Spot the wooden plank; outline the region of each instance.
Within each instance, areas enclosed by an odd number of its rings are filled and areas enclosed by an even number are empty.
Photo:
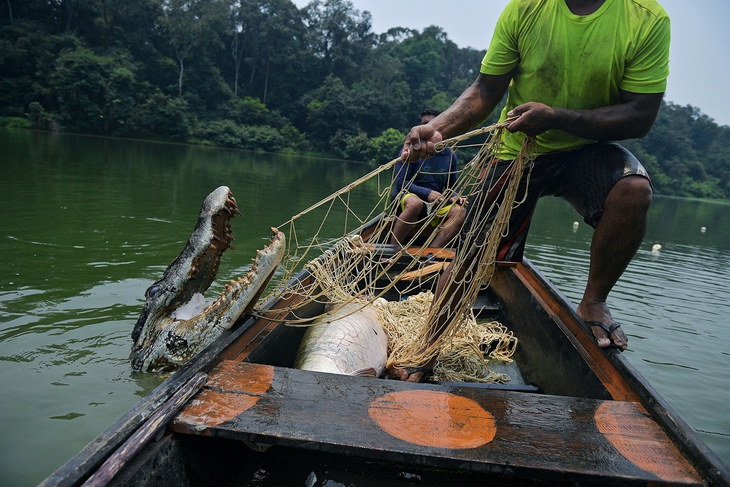
[[[423,277],[440,271],[446,268],[447,264],[444,262],[439,262],[432,264],[428,265],[416,270],[407,272],[403,274],[399,279],[403,281],[408,281]]]
[[[222,362],[212,373],[207,386],[178,416],[170,426],[173,431],[223,437],[258,443],[292,446],[400,463],[538,478],[574,478],[579,481],[644,485],[702,485],[701,478],[641,406],[633,402],[608,401],[479,389],[408,383],[317,373],[238,362]]]
[[[409,255],[423,257],[427,257],[437,259],[442,259],[449,260],[455,258],[455,251],[449,248],[431,247],[421,248],[423,247],[411,247],[405,250]]]
[[[95,438],[80,452],[61,466],[42,482],[38,487],[69,487],[78,486],[87,478],[149,418],[185,384],[200,371],[206,371],[218,362],[220,353],[254,322],[244,317],[239,320],[241,324],[229,334],[224,334],[212,344],[142,399],[125,414]]]
[[[546,304],[554,313],[559,327],[569,329],[575,341],[581,341],[587,348],[583,351],[591,356],[586,358],[588,364],[603,375],[605,384],[615,398],[621,398],[642,403],[661,427],[673,435],[684,454],[693,459],[694,465],[709,479],[710,485],[730,486],[730,469],[698,436],[626,358],[623,354],[614,349],[599,349],[595,344],[590,327],[583,327],[573,308],[564,304],[570,301],[548,281],[529,260],[526,259],[515,268],[515,275],[520,276],[528,289],[541,290],[540,294],[551,304]],[[604,373],[604,368],[608,373],[608,378]]]
[[[414,247],[406,249],[407,253],[413,256],[423,256],[436,259],[442,259],[445,261],[451,261],[455,256],[455,251],[445,248],[425,248]],[[404,273],[399,280],[409,281],[439,272],[446,268],[447,262],[437,262],[415,270]],[[515,263],[509,263],[499,262],[498,265],[512,267]]]
[[[455,258],[455,251],[449,248],[435,247],[427,247],[413,246],[405,249],[405,253],[413,257],[426,257],[436,259],[442,259],[449,260]],[[398,244],[370,244],[367,249],[372,252],[376,252],[393,255],[403,250]]]

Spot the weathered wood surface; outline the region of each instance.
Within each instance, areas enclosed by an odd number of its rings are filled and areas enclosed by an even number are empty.
[[[438,259],[444,259],[449,260],[455,258],[455,252],[453,249],[438,247],[409,247],[405,249],[405,253],[413,257],[424,257]],[[384,254],[393,255],[403,250],[398,244],[368,244],[368,250],[372,252],[376,252]]]
[[[172,418],[204,385],[207,380],[207,375],[201,371],[183,386],[167,401],[136,431],[131,435],[117,451],[113,453],[91,477],[83,483],[83,487],[102,487],[108,485],[120,470],[142,450],[145,446]]]
[[[548,479],[569,476],[579,481],[633,485],[703,485],[701,478],[647,413],[638,403],[574,398],[517,392],[416,384],[315,373],[248,363],[225,361],[213,370],[206,388],[181,412],[169,427],[172,431],[224,437],[262,444],[285,445],[409,464]]]
[[[432,247],[421,248],[419,247],[410,247],[405,250],[409,255],[414,256],[426,257],[430,258],[450,260],[454,258],[456,254],[454,250],[446,248]]]
[[[199,372],[209,370],[219,359],[220,352],[224,349],[253,323],[253,319],[247,318],[239,328],[231,334],[223,336],[142,399],[125,414],[95,438],[80,452],[60,467],[42,482],[38,487],[71,487],[80,485],[86,479],[118,448],[183,386]]]

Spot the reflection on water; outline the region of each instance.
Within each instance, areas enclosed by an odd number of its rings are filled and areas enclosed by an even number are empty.
[[[1,130],[0,135],[0,198],[0,384],[4,393],[0,397],[0,485],[35,485],[87,444],[162,380],[158,375],[132,373],[128,363],[131,330],[141,308],[144,290],[178,254],[191,232],[203,197],[222,183],[232,188],[244,215],[232,221],[237,250],[225,254],[219,276],[227,278],[245,274],[256,250],[266,244],[271,228],[368,172],[370,167],[333,161],[183,146],[21,131]],[[730,280],[730,205],[657,197],[644,245],[611,297],[610,305],[630,337],[629,359],[723,459],[730,459],[730,421],[723,413],[730,398],[726,368],[730,339],[728,296],[721,284]],[[528,243],[527,254],[572,301],[578,302],[587,271],[587,256],[591,233],[582,221],[574,232],[575,213],[558,199],[542,201]],[[370,208],[378,184],[364,187],[351,204]],[[658,255],[650,251],[654,242],[663,245]]]

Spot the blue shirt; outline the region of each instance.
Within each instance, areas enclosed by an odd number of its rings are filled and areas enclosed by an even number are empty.
[[[397,162],[394,170],[395,180],[391,196],[391,200],[395,199],[401,191],[407,191],[415,194],[424,201],[428,201],[428,195],[432,190],[443,194],[446,189],[455,187],[458,176],[458,169],[457,156],[447,147],[446,149],[430,158],[410,163]]]

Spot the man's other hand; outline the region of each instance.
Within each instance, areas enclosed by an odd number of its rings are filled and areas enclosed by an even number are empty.
[[[556,110],[553,108],[544,104],[535,102],[530,102],[518,106],[513,109],[507,114],[509,118],[517,117],[506,128],[511,132],[522,132],[529,136],[536,136],[543,133],[548,130],[556,127]]]

